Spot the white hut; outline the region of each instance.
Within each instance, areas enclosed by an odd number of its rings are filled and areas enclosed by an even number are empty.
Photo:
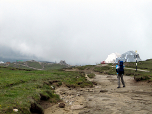
[[[137,61],[141,61],[139,54],[133,51],[129,51],[121,55],[121,57],[116,58],[116,62],[115,60],[116,64],[118,61],[119,60],[126,62],[136,62],[136,58],[137,56]]]
[[[0,64],[3,64],[5,62],[1,61],[0,60]]]
[[[107,60],[106,58],[105,63],[115,63],[116,59],[117,58],[121,57],[121,54],[117,53],[111,53],[113,54],[108,55]]]

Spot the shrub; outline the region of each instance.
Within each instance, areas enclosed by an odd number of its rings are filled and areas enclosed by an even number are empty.
[[[94,78],[95,76],[95,74],[93,73],[91,73],[87,75],[89,78]]]

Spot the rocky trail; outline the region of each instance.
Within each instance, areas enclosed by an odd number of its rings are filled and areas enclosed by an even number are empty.
[[[121,84],[121,88],[117,89],[117,76],[115,75],[102,75],[96,74],[95,78],[91,79],[88,78],[88,80],[93,81],[97,83],[93,88],[78,88],[74,89],[68,88],[63,86],[55,90],[57,94],[59,94],[63,101],[60,105],[63,105],[64,108],[59,108],[59,103],[52,106],[44,110],[45,114],[151,114],[152,112],[152,83],[142,82],[135,82],[133,77],[125,76],[124,75],[124,79],[126,86],[124,89]],[[65,103],[65,108],[64,106]]]

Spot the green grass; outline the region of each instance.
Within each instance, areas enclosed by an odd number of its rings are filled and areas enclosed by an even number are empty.
[[[93,73],[91,73],[87,75],[89,78],[94,78],[95,76],[95,74]]]
[[[42,65],[39,64],[39,62],[35,62],[27,61],[27,65],[30,67],[37,68],[38,69],[42,69]]]
[[[93,86],[92,82],[87,81],[83,72],[66,72],[59,68],[63,68],[66,66],[62,66],[57,64],[44,64],[45,68],[45,70],[41,71],[24,68],[23,70],[21,66],[16,66],[19,68],[12,68],[15,67],[11,63],[9,67],[0,67],[0,114],[20,114],[22,113],[29,114],[31,113],[30,109],[32,105],[37,105],[41,110],[41,106],[39,104],[40,100],[48,100],[51,102],[56,102],[60,101],[60,100],[59,96],[55,94],[53,88],[52,90],[51,86],[55,87],[60,86],[64,83],[67,87],[73,88],[82,87],[91,87]],[[145,72],[137,71],[129,69],[125,69],[125,73],[124,75],[130,76],[134,76],[134,77],[136,81],[147,80],[152,81],[152,60],[148,60],[146,61],[138,62],[138,68],[150,70],[150,72]],[[78,67],[77,68],[81,70],[92,70],[92,69],[96,72],[100,72],[101,74],[108,75],[115,75],[117,74],[114,66],[112,69],[111,64],[107,66],[98,67],[100,66],[89,65]],[[125,66],[128,67],[135,68],[135,63],[125,63]],[[91,78],[95,76],[92,72],[87,75]],[[36,64],[38,63],[34,64],[30,64],[30,66],[40,68],[40,66],[34,66],[39,64]],[[13,108],[16,108],[20,110],[17,112],[12,112]],[[56,69],[57,70],[52,70],[52,69]],[[11,65],[14,67],[10,67]]]
[[[68,66],[57,64],[45,64],[44,66],[44,70],[56,69],[60,69],[65,68]]]
[[[19,63],[15,64],[14,63],[10,63],[8,67],[11,67],[23,69],[30,69],[27,67],[22,65],[25,65],[23,63]]]
[[[102,74],[115,75],[116,73],[116,72],[115,68],[110,67],[112,66],[107,66],[97,67],[97,65],[94,69],[95,72],[100,72]]]
[[[94,67],[96,65],[84,65],[86,66],[81,66],[75,67],[80,70],[86,70],[84,69],[88,70]]]
[[[41,108],[38,103],[44,95],[46,99],[50,98],[49,99],[50,102],[57,102],[60,100],[59,96],[54,93],[54,90],[52,90],[51,85],[54,86],[61,86],[63,82],[67,87],[74,87],[72,88],[81,87],[91,87],[93,86],[92,82],[87,81],[85,77],[85,74],[81,72],[66,72],[62,70],[56,70],[40,71],[34,70],[26,71],[26,69],[7,68],[1,67],[0,68],[0,114],[12,114],[17,113],[15,114],[27,113],[25,114],[31,113],[30,110],[31,105],[35,103],[37,106]],[[13,112],[13,108],[16,108],[20,110],[17,112]],[[52,83],[53,81],[58,83]]]
[[[152,59],[149,59],[145,61],[140,61],[137,63],[137,73],[136,71],[132,71],[127,69],[124,71],[127,71],[126,75],[129,75],[134,76],[134,77],[136,81],[147,80],[152,81]],[[128,67],[136,69],[136,63],[134,62],[127,62],[129,63],[124,63],[125,67]],[[151,71],[149,72],[142,72],[138,70],[139,69],[141,69]]]
[[[149,59],[145,61],[141,61],[137,62],[137,69],[140,68],[138,69],[143,69],[147,70],[152,71],[152,59]],[[128,62],[123,64],[127,67],[133,68],[136,68],[136,62]]]
[[[28,61],[24,62],[21,62],[11,63],[7,66],[6,64],[0,64],[0,66],[4,66],[17,68],[22,69],[29,69],[29,67],[32,67],[30,69],[43,69],[43,70],[58,69],[67,68],[67,66],[66,65],[54,64],[56,63],[52,64],[44,63],[42,61],[41,65],[39,62],[33,61]],[[26,65],[26,64],[29,66],[28,68]]]
[[[130,69],[124,69],[124,75],[129,76],[134,76],[135,80],[138,81],[145,80],[152,81],[152,59],[150,59],[146,61],[142,61],[138,62],[137,71]],[[113,75],[117,75],[115,67],[112,68],[112,66],[111,68],[112,64],[108,64],[108,66],[97,67],[97,65],[94,69],[95,72],[100,72],[102,74]],[[124,63],[125,67],[132,68],[136,69],[134,68],[136,68],[135,64],[137,63],[134,62],[128,62]],[[147,72],[139,71],[138,68],[141,69],[148,70],[151,72]],[[115,66],[114,64],[113,66]]]

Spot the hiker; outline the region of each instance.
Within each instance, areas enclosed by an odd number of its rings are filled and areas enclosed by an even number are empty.
[[[121,77],[121,81],[123,85],[124,88],[125,86],[125,84],[123,78],[124,70],[123,61],[120,61],[119,59],[118,64],[117,66],[116,64],[116,69],[118,81],[118,87],[116,88],[120,88],[120,79]]]

